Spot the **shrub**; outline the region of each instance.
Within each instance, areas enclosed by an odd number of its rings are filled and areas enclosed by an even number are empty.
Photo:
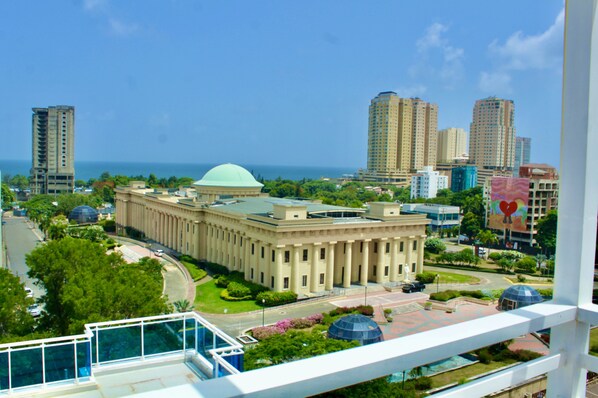
[[[314,322],[314,324],[318,324],[322,323],[324,316],[323,314],[319,313],[318,314],[314,314],[307,317],[310,320]]]
[[[493,252],[491,253],[490,253],[488,257],[489,257],[492,261],[497,262],[502,258],[501,254],[498,252]]]
[[[478,358],[481,363],[486,364],[490,363],[493,359],[493,357],[492,355],[487,348],[486,348],[479,350],[477,353]]]
[[[292,328],[292,319],[288,318],[286,318],[277,322],[276,322],[275,326],[284,332]]]
[[[518,274],[517,277],[518,282],[522,283],[526,281],[526,277],[524,275]]]
[[[284,333],[285,332],[281,329],[275,326],[265,326],[261,327],[256,327],[251,330],[251,332],[254,338],[260,341],[275,335],[279,335]]]
[[[384,314],[386,315],[390,315],[392,314],[392,310],[388,308],[386,309],[384,309]]]
[[[220,296],[223,300],[230,301],[239,301],[250,300],[252,299],[251,295],[249,295],[242,297],[237,297],[231,296],[228,290],[226,289],[225,289],[220,292]]]
[[[522,362],[527,362],[538,358],[542,356],[542,355],[536,352],[528,350],[522,349],[515,351],[516,356],[517,360],[518,360]]]
[[[242,297],[247,297],[252,298],[251,289],[248,287],[242,284],[237,282],[231,281],[228,285],[226,289],[228,292],[230,296],[239,298]]]
[[[256,304],[261,305],[263,300],[266,307],[281,305],[297,301],[297,294],[293,292],[289,291],[281,292],[265,291],[258,294],[256,298]]]
[[[370,305],[362,305],[355,307],[356,309],[356,311],[365,316],[373,316],[374,312],[374,310],[372,306]]]
[[[536,260],[532,257],[526,256],[526,257],[519,259],[515,264],[516,267],[524,271],[525,272],[535,272],[536,270]]]
[[[315,323],[316,322],[307,318],[295,318],[291,320],[291,327],[295,329],[305,329],[310,327],[314,325]]]
[[[537,289],[538,292],[542,297],[547,298],[552,298],[553,294],[553,290],[549,288],[547,289]]]
[[[480,290],[476,290],[470,291],[466,290],[462,290],[458,293],[462,296],[466,296],[471,297],[478,299],[482,299],[484,297],[484,293]]]
[[[434,282],[436,278],[436,273],[430,272],[424,272],[416,275],[416,280],[421,282],[425,284]]]
[[[189,272],[193,280],[193,281],[197,281],[203,278],[207,275],[206,271],[199,268],[193,263],[189,262],[186,261],[181,259],[180,261],[185,267]]]
[[[431,378],[426,376],[421,376],[423,377],[419,377],[414,380],[413,384],[416,390],[427,390],[431,388],[432,386],[432,380]]]
[[[227,275],[231,272],[224,266],[219,264],[208,262],[204,262],[203,264],[203,268],[209,273],[213,275]]]
[[[446,292],[437,292],[439,293],[434,293],[430,294],[430,299],[433,300],[446,302],[447,301],[451,298]]]
[[[430,238],[425,241],[425,250],[426,250],[432,253],[436,253],[437,254],[445,251],[446,250],[446,246],[442,240],[438,238]]]
[[[224,288],[226,289],[227,288],[230,281],[227,275],[220,275],[215,279],[215,283],[217,287]]]

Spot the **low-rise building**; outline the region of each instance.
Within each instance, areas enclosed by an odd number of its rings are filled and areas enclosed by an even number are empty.
[[[261,193],[262,184],[256,181],[251,174],[240,166],[225,164],[213,168],[194,184],[198,197],[180,197],[145,187],[143,183],[132,182],[131,186],[116,188],[116,220],[117,232],[122,233],[132,230],[181,254],[186,254],[198,259],[225,265],[229,270],[243,272],[247,279],[277,291],[291,290],[302,296],[318,295],[332,290],[335,285],[347,288],[354,284],[399,282],[423,270],[423,250],[426,226],[429,222],[424,215],[401,215],[399,203],[371,202],[369,210],[326,205],[314,201],[273,198]]]
[[[405,214],[425,214],[430,221],[430,226],[433,231],[437,231],[443,229],[449,229],[459,225],[460,221],[459,220],[460,208],[457,206],[453,206],[437,204],[417,203],[413,204],[402,204],[402,212]]]
[[[426,166],[411,177],[411,199],[420,198],[435,198],[437,194],[438,190],[448,188],[448,177],[441,175],[438,171],[434,171],[432,166]]]

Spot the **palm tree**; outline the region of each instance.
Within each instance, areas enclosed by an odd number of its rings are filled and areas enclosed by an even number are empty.
[[[489,230],[483,230],[478,233],[476,237],[484,246],[488,246],[496,244],[500,243],[499,242],[498,236],[491,231]]]
[[[175,301],[173,304],[175,308],[176,311],[180,313],[188,312],[193,310],[193,307],[190,302],[186,299],[182,299],[182,300]]]

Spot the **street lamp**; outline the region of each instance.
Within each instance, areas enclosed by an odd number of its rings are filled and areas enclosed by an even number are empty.
[[[365,292],[364,305],[368,306],[367,305],[367,285],[365,285]]]
[[[265,326],[265,300],[266,299],[262,298],[262,327]]]
[[[437,294],[439,291],[439,279],[440,275],[438,274],[436,274],[437,290]]]

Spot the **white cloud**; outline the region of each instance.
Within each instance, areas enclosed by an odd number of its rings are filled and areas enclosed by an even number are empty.
[[[108,23],[109,23],[110,31],[115,34],[119,36],[128,36],[135,33],[139,30],[139,25],[132,23],[127,23],[121,20],[114,18],[109,18]]]
[[[416,46],[419,58],[418,63],[410,68],[410,73],[414,76],[422,74],[428,74],[434,76],[439,77],[446,88],[453,89],[463,76],[463,66],[464,50],[451,45],[445,35],[449,30],[448,26],[438,23],[434,23],[427,28],[425,34],[416,41]]]
[[[86,10],[94,10],[99,8],[103,8],[106,4],[106,0],[83,0],[83,5]]]
[[[508,94],[512,92],[511,85],[511,77],[509,73],[503,72],[481,72],[480,78],[478,86],[483,91],[491,94],[498,95]]]
[[[420,97],[427,92],[427,87],[421,84],[418,84],[407,87],[403,87],[395,89],[394,91],[396,91],[398,95],[404,98]]]
[[[562,66],[562,57],[564,22],[564,8],[557,16],[552,24],[544,31],[535,35],[527,35],[521,31],[517,31],[508,37],[502,45],[497,39],[488,45],[489,53],[496,65],[494,71],[488,72],[482,72],[480,77],[479,88],[486,92],[488,87],[505,86],[510,84],[512,73],[518,71],[541,70],[551,70],[559,71]]]

